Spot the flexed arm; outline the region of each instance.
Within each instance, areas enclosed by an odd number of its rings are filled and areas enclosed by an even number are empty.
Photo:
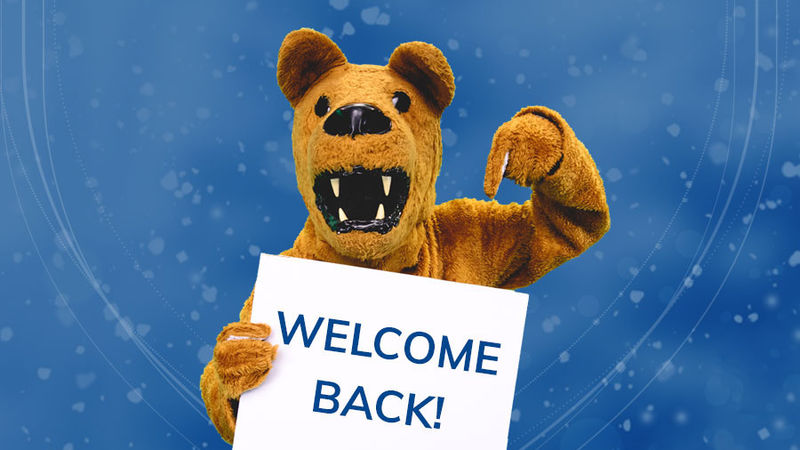
[[[602,181],[592,158],[566,122],[557,112],[541,106],[525,107],[496,131],[487,164],[484,189],[488,197],[494,197],[503,176],[533,190],[531,199],[522,204],[503,204],[465,199],[456,200],[437,206],[435,216],[439,231],[439,241],[447,278],[498,287],[511,288],[526,286],[557,266],[581,253],[598,240],[609,229],[609,213]],[[460,279],[465,272],[469,274],[468,279]]]

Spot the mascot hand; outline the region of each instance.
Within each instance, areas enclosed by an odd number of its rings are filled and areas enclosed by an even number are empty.
[[[258,386],[264,379],[270,369],[278,347],[266,341],[271,331],[269,326],[265,324],[244,322],[235,322],[226,326],[218,336],[214,352],[215,369],[221,383],[223,392],[228,399],[237,399],[245,391]]]
[[[533,112],[520,113],[499,127],[494,136],[487,164],[483,191],[491,198],[495,196],[503,177],[514,180],[517,184],[527,187],[533,187],[547,176],[555,174],[563,161],[562,138],[561,131],[551,120]]]

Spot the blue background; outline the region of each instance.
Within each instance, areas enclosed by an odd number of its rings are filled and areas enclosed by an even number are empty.
[[[276,253],[290,247],[308,214],[296,189],[290,145],[291,109],[276,85],[274,63],[284,34],[303,25],[331,34],[352,62],[383,64],[399,42],[428,41],[443,49],[458,79],[455,100],[443,117],[444,163],[437,187],[440,202],[463,196],[482,198],[483,172],[493,130],[524,105],[541,104],[560,110],[592,153],[605,180],[612,217],[612,230],[595,246],[525,290],[531,295],[508,448],[689,449],[769,448],[796,449],[800,447],[800,236],[800,111],[798,107],[800,31],[791,1],[644,1],[414,2],[118,1],[87,2],[0,0],[2,122],[0,272],[0,447],[12,449],[225,448],[206,416],[197,385],[219,329],[236,317],[255,280],[258,252]],[[498,199],[505,202],[525,200],[526,191],[505,180]]]

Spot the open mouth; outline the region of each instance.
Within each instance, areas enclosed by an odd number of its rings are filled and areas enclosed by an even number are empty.
[[[410,181],[409,176],[400,168],[368,170],[360,166],[355,166],[352,171],[339,170],[322,172],[316,176],[313,189],[316,195],[316,204],[331,229],[338,233],[346,233],[352,231],[387,233],[398,224],[408,196]]]

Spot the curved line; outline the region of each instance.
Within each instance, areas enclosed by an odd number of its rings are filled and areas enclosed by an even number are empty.
[[[781,70],[777,66],[779,61],[778,56],[778,44],[779,16],[778,1],[776,0],[776,31],[775,54],[776,67],[775,78],[776,87],[775,91],[772,124],[769,142],[769,150],[759,193],[752,211],[753,219],[749,222],[742,242],[738,249],[733,261],[721,283],[711,300],[688,334],[667,360],[672,361],[683,348],[707,314],[717,298],[728,279],[740,255],[749,234],[758,211],[758,207],[765,188],[769,165],[774,147],[775,130],[777,123],[777,113],[779,102],[779,92],[782,88],[783,83],[778,81],[778,74]],[[636,395],[632,398],[604,425],[585,441],[577,450],[582,449],[605,429],[636,401],[661,373],[666,365],[663,365],[640,390]],[[756,0],[756,18],[758,15],[757,8],[759,0]],[[756,53],[759,50],[756,45]],[[786,28],[788,29],[788,22]]]
[[[23,0],[21,18],[22,41],[23,85],[27,127],[39,173],[52,210],[63,233],[59,236],[38,198],[25,169],[24,163],[14,141],[4,99],[0,90],[0,103],[3,115],[3,135],[10,167],[10,156],[6,136],[10,139],[20,165],[31,192],[35,199],[52,232],[59,237],[59,241],[63,242],[62,237],[66,239],[72,252],[68,254],[95,291],[113,314],[119,324],[134,344],[167,383],[205,420],[207,415],[192,404],[191,399],[198,405],[202,405],[202,401],[197,397],[196,393],[183,384],[172,372],[176,373],[189,383],[188,379],[128,326],[100,289],[100,285],[89,268],[88,264],[79,248],[76,248],[60,217],[56,208],[43,171],[31,119],[27,85],[26,24],[26,2]],[[22,214],[26,217],[21,204],[21,198],[17,195]],[[81,327],[87,337],[94,342],[86,329]],[[115,366],[106,358],[112,368],[119,373]],[[66,305],[72,310],[66,298],[62,296]],[[0,64],[2,64],[2,48],[0,48]],[[38,247],[31,233],[32,244]],[[43,30],[46,25],[43,11]],[[43,266],[45,261],[40,256]],[[44,65],[43,67],[43,84],[44,82]],[[13,182],[13,168],[11,174]],[[0,43],[3,38],[0,34]],[[49,271],[45,264],[44,269]],[[45,49],[43,42],[43,55]],[[52,166],[52,153],[50,159]],[[16,182],[14,183],[16,193]]]
[[[171,364],[136,333],[119,314],[116,307],[111,304],[99,287],[99,283],[93,282],[92,287],[105,303],[107,308],[114,316],[118,324],[148,361],[165,380],[184,400],[189,401],[175,386],[176,383],[181,391],[197,402],[196,395],[184,385],[177,380],[174,374],[167,370],[166,365],[188,382],[187,378],[174,368]],[[5,126],[4,135],[7,131],[9,141],[14,149],[21,170],[31,192],[42,214],[46,214],[34,190],[12,132],[7,110],[0,92],[0,102],[2,106],[3,121]],[[205,420],[205,414],[194,405],[190,403],[190,406]],[[47,222],[52,232],[57,234],[49,219]],[[66,297],[61,298],[68,307],[69,303]],[[25,215],[25,210],[21,209],[22,214]],[[13,182],[13,172],[11,176]],[[87,338],[92,338],[88,334]],[[72,258],[74,256],[67,254]]]
[[[572,343],[559,353],[569,352],[593,329],[598,326],[600,321],[614,306],[622,296],[633,284],[655,253],[661,249],[662,243],[669,232],[689,193],[692,189],[707,149],[716,121],[721,94],[722,93],[718,91],[715,101],[714,110],[702,151],[687,187],[684,191],[680,202],[673,213],[666,227],[644,260],[637,269],[636,273],[625,285],[610,304],[596,317],[592,320],[592,324],[581,333]],[[560,357],[556,357],[538,374],[515,392],[515,397],[527,389],[558,362],[560,361]],[[723,76],[725,72],[728,40],[726,27],[726,34],[725,47],[721,71]],[[712,211],[716,208],[720,190],[719,188],[717,193]],[[723,179],[725,174],[725,168],[722,174]],[[706,227],[705,235],[708,228],[708,223]],[[725,165],[727,169],[727,156]],[[733,119],[730,121],[732,127]],[[728,144],[730,147],[730,138]]]
[[[716,234],[726,214],[739,180],[750,141],[755,114],[755,106],[757,97],[758,81],[758,45],[759,41],[758,34],[759,30],[758,17],[758,0],[755,1],[755,42],[754,75],[752,94],[752,100],[748,122],[748,126],[743,145],[743,149],[731,189],[720,217],[712,235],[712,240]],[[627,362],[638,349],[646,338],[662,320],[666,314],[674,305],[686,289],[686,285],[683,282],[673,296],[665,309],[645,335],[623,359],[622,363]],[[591,397],[593,398],[597,396],[602,388],[599,384],[588,394],[581,400],[583,401]],[[729,269],[729,274],[739,255],[743,246],[744,242],[743,240]],[[576,415],[585,409],[589,402],[577,409]],[[573,407],[563,417],[572,413],[577,408]],[[613,372],[606,375],[612,380],[615,376]],[[703,258],[710,244],[704,249],[701,259]],[[723,280],[720,290],[727,279],[727,275]],[[549,441],[555,434],[546,439],[545,443]],[[715,296],[709,303],[709,305],[714,302]],[[603,428],[608,427],[608,422]],[[551,428],[541,433],[544,434]],[[704,312],[701,316],[701,318],[705,316]],[[598,434],[596,433],[590,440]]]
[[[66,296],[61,292],[45,263],[39,248],[34,238],[28,221],[23,209],[16,182],[13,175],[13,169],[7,143],[6,129],[9,125],[4,115],[3,124],[3,140],[13,187],[22,216],[27,232],[35,249],[37,255],[51,283],[66,306],[72,317],[92,345],[106,362],[112,369],[132,391],[137,389],[116,367],[91,336],[72,308],[66,300]],[[159,412],[141,393],[139,396],[144,403],[165,423],[194,448],[198,448],[196,444],[193,442]],[[4,102],[0,101],[4,113],[6,112],[5,106]]]
[[[587,401],[594,398],[608,385],[610,380],[614,378],[619,371],[619,367],[624,367],[627,363],[638,351],[644,342],[655,330],[674,306],[682,295],[685,289],[685,284],[681,283],[668,304],[656,320],[629,351],[615,364],[615,368],[611,370],[603,377],[597,377],[603,381],[596,384],[576,403],[571,407],[549,426],[530,441],[525,444],[522,448],[526,448],[541,438],[561,422],[574,413],[576,415],[585,409],[588,405]],[[688,279],[693,269],[701,264],[709,248],[714,241],[717,232],[726,215],[733,193],[736,189],[732,189],[723,211],[718,220],[715,228],[705,247],[701,252],[699,246],[697,249],[684,275],[681,279],[684,280]],[[717,99],[711,125],[707,134],[700,160],[696,166],[692,178],[692,182],[696,179],[697,173],[710,140],[715,121],[721,93],[718,89]],[[727,13],[727,5],[726,7],[726,31],[725,50],[723,60],[722,76],[724,76],[726,67],[728,35],[727,32],[727,22],[730,21],[730,17]],[[716,195],[712,209],[711,217],[713,217],[721,193],[722,181]],[[745,150],[738,166],[736,179],[738,180],[743,164],[747,146],[749,145],[749,139],[745,146]],[[706,226],[700,242],[704,241],[711,223],[710,219]],[[723,180],[727,169],[728,159],[726,156],[726,164],[723,170],[722,178]],[[732,136],[733,124],[733,117],[731,117],[730,133]],[[542,445],[543,445],[555,436],[555,434],[547,438]],[[751,117],[749,129],[752,129],[752,121],[753,113]],[[631,280],[623,291],[624,293],[633,280]],[[583,336],[583,335],[572,345],[574,346]],[[732,104],[732,108],[735,108],[735,100]],[[640,268],[647,264],[647,259]],[[621,292],[615,301],[620,298]],[[730,135],[729,137],[729,150],[730,148]],[[733,55],[734,61],[735,67],[735,55]],[[698,259],[698,253],[702,254]],[[552,362],[548,368],[553,365]],[[733,44],[735,47],[735,39]],[[735,69],[733,72],[735,77]],[[738,182],[734,184],[734,188]],[[529,430],[524,433],[531,432]]]
[[[42,0],[42,33],[41,37],[42,43],[42,63],[41,82],[42,114],[45,137],[45,142],[47,151],[51,174],[58,201],[66,224],[70,234],[70,239],[77,236],[72,227],[71,222],[67,213],[57,178],[50,141],[50,136],[47,116],[46,99],[46,83],[45,66],[46,44],[46,30],[47,28],[45,0]],[[87,261],[79,245],[78,244],[76,249],[82,261]],[[27,92],[25,92],[26,96],[26,108],[27,106]],[[23,63],[23,71],[26,67]],[[28,115],[28,120],[30,123],[30,118]]]

